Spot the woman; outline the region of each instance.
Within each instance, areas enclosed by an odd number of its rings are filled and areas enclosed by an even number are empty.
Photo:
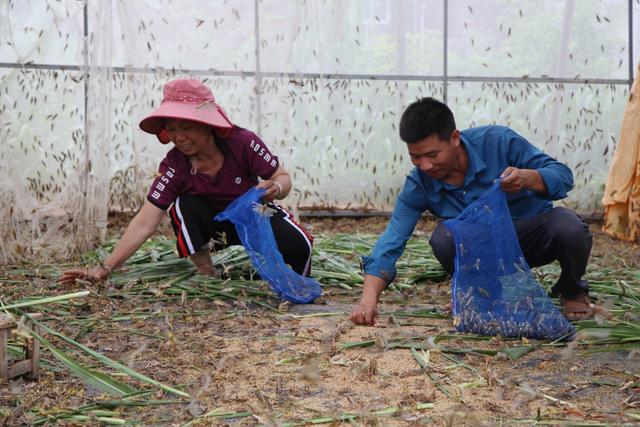
[[[286,263],[301,275],[309,275],[311,262],[312,237],[295,222],[291,214],[272,201],[285,198],[291,190],[291,180],[288,173],[255,133],[232,124],[207,87],[200,80],[180,79],[165,83],[162,103],[154,112],[140,122],[141,130],[157,136],[162,143],[173,142],[174,146],[164,158],[142,208],[132,220],[111,254],[100,264],[90,269],[73,269],[64,271],[58,282],[71,285],[78,278],[100,281],[105,280],[113,270],[125,262],[156,230],[164,214],[168,210],[177,240],[177,247],[180,257],[190,257],[200,273],[217,276],[210,258],[210,250],[241,243],[230,221],[216,222],[213,217],[223,210],[235,199],[254,186],[264,189],[263,201],[275,212],[270,219],[276,241]]]

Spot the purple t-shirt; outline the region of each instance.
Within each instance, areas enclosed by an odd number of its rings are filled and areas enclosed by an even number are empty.
[[[216,137],[216,142],[224,154],[224,163],[215,178],[198,172],[192,175],[192,166],[189,158],[176,148],[170,150],[160,164],[159,171],[148,192],[147,199],[158,208],[165,210],[181,195],[185,194],[202,196],[212,208],[218,211],[222,211],[234,200],[258,183],[258,177],[266,179],[273,175],[279,166],[278,158],[272,154],[259,137],[249,130],[234,126],[230,135],[225,138]]]

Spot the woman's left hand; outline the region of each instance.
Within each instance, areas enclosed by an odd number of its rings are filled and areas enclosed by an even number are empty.
[[[262,197],[263,202],[269,202],[274,200],[278,198],[282,195],[282,186],[274,180],[264,180],[257,185],[257,188],[261,188],[266,191]]]

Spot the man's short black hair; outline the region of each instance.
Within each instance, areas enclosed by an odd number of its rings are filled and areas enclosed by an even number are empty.
[[[449,140],[453,132],[456,128],[455,120],[452,112],[447,105],[431,97],[426,97],[416,101],[408,106],[402,115],[399,126],[399,133],[402,140],[407,143],[415,143],[435,134],[441,140]]]

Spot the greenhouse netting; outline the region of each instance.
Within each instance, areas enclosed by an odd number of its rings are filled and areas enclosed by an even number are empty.
[[[258,133],[292,174],[294,190],[287,200],[291,208],[301,210],[389,212],[411,164],[397,132],[398,117],[411,100],[430,95],[450,104],[460,129],[492,123],[510,126],[540,148],[572,167],[576,184],[565,204],[588,216],[602,215],[601,199],[609,165],[615,148],[639,50],[637,17],[640,13],[639,0],[310,0],[306,1],[274,0],[0,0],[0,167],[3,177],[0,187],[0,260],[5,261],[36,253],[53,255],[85,248],[105,235],[108,211],[132,211],[138,209],[167,148],[137,127],[140,119],[160,102],[162,84],[178,75],[204,79],[233,122]]]

